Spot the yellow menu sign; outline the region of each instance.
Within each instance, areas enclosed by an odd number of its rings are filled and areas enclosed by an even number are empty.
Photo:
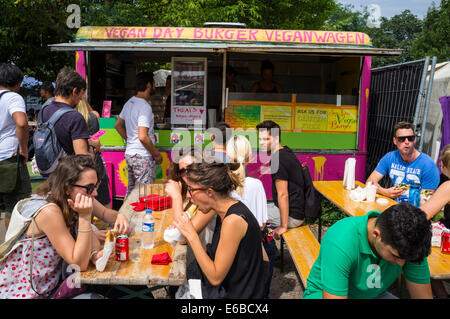
[[[295,108],[295,131],[310,132],[322,132],[345,133],[353,133],[357,132],[358,116],[358,111],[356,106],[328,107],[324,106],[304,105],[297,105]]]
[[[274,121],[279,125],[282,131],[292,131],[292,106],[273,106],[263,105],[261,108],[261,121],[270,120]]]

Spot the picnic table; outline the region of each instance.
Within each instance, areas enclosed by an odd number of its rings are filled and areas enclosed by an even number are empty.
[[[350,197],[350,190],[345,189],[343,186],[343,181],[313,181],[313,185],[319,193],[334,204],[346,214],[349,216],[361,216],[372,210],[381,211],[381,212],[393,205],[397,204],[397,202],[387,197],[377,194],[377,198],[383,198],[388,200],[388,204],[384,205],[379,204],[375,201],[371,202],[361,201],[363,202],[355,202]],[[365,185],[359,181],[355,181],[355,187],[365,187]]]
[[[364,215],[370,211],[374,210],[382,212],[391,206],[397,204],[397,202],[387,197],[377,194],[377,197],[388,199],[388,204],[384,205],[380,205],[376,201],[372,202],[356,202],[350,199],[350,190],[345,189],[343,186],[343,181],[313,181],[314,186],[319,193],[329,200],[349,216],[360,216]],[[441,253],[439,247],[432,247],[431,253],[428,257],[428,261],[430,272],[430,277],[437,280],[450,279],[450,255]],[[355,181],[355,187],[359,186],[364,187],[364,184],[358,181]]]
[[[187,246],[178,244],[174,247],[163,240],[163,233],[167,226],[171,225],[173,220],[172,209],[160,211],[154,211],[153,215],[155,219],[155,227],[154,248],[150,249],[145,249],[141,248],[141,224],[146,211],[136,212],[130,204],[138,201],[139,193],[139,185],[137,185],[123,203],[119,211],[127,217],[130,223],[131,229],[129,236],[129,261],[112,261],[108,263],[103,272],[97,271],[95,267],[91,264],[87,271],[81,272],[80,277],[80,283],[98,285],[112,285],[121,290],[127,292],[131,291],[122,286],[148,286],[149,290],[169,286],[179,286],[185,283],[186,279],[186,260]],[[166,252],[170,255],[172,262],[167,265],[155,265],[151,264],[153,254],[160,254]],[[163,189],[155,185],[145,185],[147,188],[147,194],[156,194]]]

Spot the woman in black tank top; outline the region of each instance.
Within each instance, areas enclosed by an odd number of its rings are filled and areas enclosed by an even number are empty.
[[[244,204],[230,197],[230,194],[240,183],[230,169],[237,169],[238,165],[213,162],[204,158],[203,163],[194,163],[182,172],[182,178],[187,187],[187,196],[198,208],[201,213],[208,214],[218,213],[217,220],[212,241],[205,250],[202,245],[197,232],[190,220],[182,210],[181,184],[171,180],[166,184],[166,191],[173,201],[174,224],[184,236],[191,247],[195,256],[195,264],[188,267],[188,279],[193,279],[192,273],[189,269],[199,269],[196,278],[201,280],[203,298],[229,298],[242,299],[263,298],[265,278],[268,267],[267,257],[263,248],[261,234],[257,220]]]

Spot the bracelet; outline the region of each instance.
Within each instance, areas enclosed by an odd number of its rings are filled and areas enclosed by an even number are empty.
[[[78,230],[78,233],[88,233],[92,231],[92,228],[88,229],[90,230]]]

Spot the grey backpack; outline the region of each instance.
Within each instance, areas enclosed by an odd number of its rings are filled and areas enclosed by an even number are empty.
[[[77,112],[69,106],[64,106],[57,110],[50,118],[47,122],[43,122],[42,115],[45,108],[42,109],[39,113],[37,123],[37,128],[33,136],[33,142],[35,153],[36,163],[40,173],[42,176],[47,177],[53,172],[58,164],[58,159],[66,154],[63,149],[58,140],[54,128],[54,126],[63,114],[70,112]]]

